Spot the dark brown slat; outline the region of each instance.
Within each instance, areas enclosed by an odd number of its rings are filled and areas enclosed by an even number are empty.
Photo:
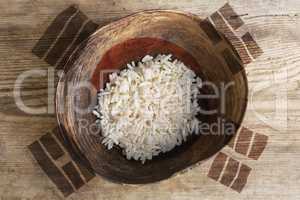
[[[74,191],[71,185],[57,167],[51,160],[44,151],[38,141],[36,141],[30,145],[29,144],[29,148],[31,152],[34,156],[40,166],[51,180],[63,194],[65,197],[69,195],[74,192]]]
[[[243,68],[237,60],[228,49],[225,49],[222,53],[223,56],[230,69],[233,74],[239,73],[239,72],[244,69]]]
[[[91,35],[91,34],[97,30],[98,26],[98,25],[91,21],[90,21],[86,24],[85,24],[77,38],[73,44],[68,50],[57,66],[56,69],[63,69],[63,68],[67,62],[70,56],[78,45]]]
[[[223,169],[227,158],[227,155],[221,152],[216,156],[216,157],[213,162],[211,167],[210,168],[208,175],[208,177],[209,177],[217,181],[218,181],[218,180]]]
[[[246,184],[248,179],[248,177],[251,171],[251,168],[243,164],[240,169],[239,175],[238,175],[237,179],[236,179],[231,187],[232,189],[238,191],[236,192],[241,192]]]
[[[208,20],[209,19],[204,19],[206,20],[201,21],[200,26],[210,39],[214,45],[215,44],[216,44],[222,40],[221,36],[219,34],[215,28]]]
[[[80,48],[76,48],[74,52],[73,51],[71,55],[68,59],[67,63],[64,65],[63,70],[65,73],[69,71],[73,66],[74,63],[83,50],[87,42],[88,41],[85,41],[83,42],[79,45],[77,46]]]
[[[79,152],[73,148],[69,141],[63,138],[63,135],[60,130],[59,127],[54,128],[52,131],[55,136],[60,142],[68,152],[72,159],[76,164],[79,168],[81,172],[85,178],[86,182],[90,181],[94,176],[95,178],[95,174],[90,166],[90,165],[86,159],[83,159],[83,163],[81,163],[77,160],[81,159],[79,157]]]
[[[222,18],[217,12],[216,12],[211,15],[211,18],[213,21],[217,30],[220,32],[225,35],[225,36],[237,51],[244,64],[249,64],[252,60],[248,54],[244,45],[243,44],[243,43],[230,29],[226,23]]]
[[[58,126],[52,130],[52,132],[54,135],[58,140],[68,152],[71,157],[72,157],[72,160],[76,160],[80,158],[78,158],[78,153],[79,153],[76,148],[76,150],[75,150],[69,140],[67,140],[67,139],[61,131]]]
[[[76,163],[76,164],[84,177],[86,182],[90,181],[91,179],[95,177],[95,173],[88,169],[84,166],[81,164],[77,162]]]
[[[55,40],[60,33],[60,32],[63,28],[70,17],[76,13],[77,9],[75,6],[71,6],[58,15],[47,29],[43,35],[34,47],[32,51],[32,53],[41,58],[43,57]]]
[[[252,131],[244,127],[242,128],[237,141],[235,151],[241,154],[246,155],[247,155],[247,154],[250,144],[253,133]]]
[[[242,20],[233,9],[227,2],[223,7],[219,9],[219,11],[227,21],[234,30],[235,30],[242,26],[245,23]]]
[[[254,140],[252,144],[251,150],[248,157],[253,159],[258,160],[258,159],[261,155],[265,148],[267,144],[268,137],[265,135],[260,134],[256,133]]]
[[[223,174],[223,175],[220,181],[223,185],[230,186],[231,183],[236,175],[236,174],[238,170],[239,162],[231,158],[230,157],[224,173]]]
[[[45,134],[47,135],[42,136],[40,140],[41,142],[47,150],[50,155],[51,155],[54,160],[58,160],[57,159],[64,155],[64,151],[63,150],[52,137],[50,133]]]
[[[56,138],[57,138],[61,145],[62,144],[64,147],[64,148],[68,150],[68,147],[67,147],[62,134],[61,134],[58,126],[56,126],[52,131],[52,132]]]
[[[79,11],[72,19],[64,31],[61,36],[56,42],[52,49],[50,51],[45,59],[45,61],[51,65],[55,65],[64,52],[72,42],[74,38],[80,29],[82,25],[87,19],[87,18],[83,13]]]
[[[258,58],[259,56],[263,54],[263,51],[262,50],[258,45],[249,32],[248,32],[242,36],[242,39],[245,44],[246,44],[248,50],[254,59]]]
[[[84,182],[80,176],[79,172],[77,170],[72,162],[70,162],[68,163],[62,167],[62,168],[68,177],[71,181],[73,185],[74,185],[76,189],[78,189],[84,185]]]

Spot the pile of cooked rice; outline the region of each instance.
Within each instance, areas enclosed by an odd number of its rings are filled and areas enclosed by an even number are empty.
[[[181,145],[183,141],[186,141],[188,135],[195,133],[196,135],[199,122],[196,116],[200,109],[197,100],[202,82],[193,71],[189,69],[180,61],[171,59],[172,55],[159,55],[155,58],[147,55],[137,65],[133,62],[127,65],[127,68],[118,73],[114,73],[110,74],[109,81],[106,85],[105,89],[100,91],[98,95],[98,104],[93,113],[98,117],[97,123],[100,127],[103,138],[102,142],[108,149],[112,149],[114,145],[119,145],[123,150],[124,155],[129,159],[140,160],[143,164],[146,160],[150,160],[155,156],[162,152],[167,152],[173,149],[177,145]]]

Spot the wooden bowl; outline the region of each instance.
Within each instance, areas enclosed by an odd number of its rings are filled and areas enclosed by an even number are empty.
[[[110,180],[121,183],[140,184],[153,182],[168,178],[174,174],[197,163],[201,163],[215,154],[230,141],[242,122],[247,103],[247,94],[248,90],[246,76],[240,59],[228,41],[221,35],[216,32],[208,22],[200,19],[194,15],[175,11],[155,10],[138,13],[124,18],[101,28],[92,35],[74,52],[65,68],[65,72],[58,83],[56,100],[57,118],[65,139],[72,148],[77,158],[84,164],[88,166],[98,174]],[[199,120],[210,125],[224,123],[216,135],[215,129],[206,134],[201,134],[197,136],[192,136],[182,145],[167,153],[160,155],[142,165],[139,161],[127,160],[118,147],[108,151],[101,143],[101,130],[97,130],[94,123],[96,119],[91,111],[97,103],[97,92],[107,80],[107,75],[113,71],[123,69],[128,62],[140,60],[144,56],[148,54],[155,56],[160,53],[170,53],[182,61],[193,70],[205,81],[213,84],[205,84],[201,90],[202,94],[212,94],[211,98],[200,98],[199,102],[204,110],[216,111],[212,113],[199,114]],[[221,93],[225,89],[224,95],[216,95],[216,88]],[[229,133],[228,126],[235,128]]]

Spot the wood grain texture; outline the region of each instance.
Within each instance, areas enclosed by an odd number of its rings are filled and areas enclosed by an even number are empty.
[[[240,161],[254,168],[248,178],[248,183],[240,195],[205,177],[210,166],[208,163],[195,168],[182,175],[160,183],[138,187],[117,185],[100,178],[94,179],[80,190],[82,191],[71,196],[70,199],[142,199],[196,199],[200,197],[213,200],[222,199],[300,199],[299,185],[300,145],[300,111],[299,107],[300,87],[299,81],[300,29],[299,19],[300,3],[296,0],[282,0],[270,1],[254,0],[250,1],[234,0],[229,2],[238,14],[246,14],[242,18],[247,26],[247,30],[237,29],[237,33],[241,36],[248,31],[253,35],[258,44],[263,49],[264,54],[246,68],[249,82],[250,94],[253,94],[253,100],[248,108],[244,122],[247,127],[256,132],[266,134],[269,138],[269,143],[259,161],[251,160],[239,157]],[[31,116],[27,115],[19,110],[15,105],[12,93],[15,79],[21,72],[32,69],[44,69],[50,66],[43,61],[32,55],[31,50],[58,13],[67,8],[70,4],[79,3],[82,10],[92,19],[101,24],[105,24],[137,11],[148,9],[175,9],[192,12],[204,18],[208,16],[224,5],[228,1],[222,0],[209,1],[199,0],[183,1],[135,0],[130,2],[123,0],[107,1],[109,0],[97,1],[92,0],[84,1],[44,1],[6,1],[0,0],[0,7],[0,133],[0,195],[2,199],[47,199],[56,200],[63,198],[37,164],[26,147],[48,131],[56,126],[54,114]],[[24,90],[22,96],[28,106],[47,106],[47,82],[44,77],[32,77],[21,86]],[[278,104],[279,115],[275,115],[276,96],[283,95],[285,87],[287,91],[288,102],[287,106],[288,115],[284,114],[285,104]],[[288,81],[284,81],[285,71],[287,71]],[[287,127],[279,126],[287,121]],[[276,93],[280,87],[282,92]],[[229,153],[233,152],[228,148]]]

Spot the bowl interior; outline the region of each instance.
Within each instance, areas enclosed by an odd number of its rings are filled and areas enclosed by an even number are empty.
[[[116,182],[140,184],[153,182],[165,179],[177,172],[209,158],[227,144],[236,132],[240,125],[246,108],[248,90],[246,76],[239,58],[226,40],[222,40],[217,44],[210,40],[200,24],[205,22],[194,16],[178,12],[164,11],[149,11],[133,15],[104,27],[91,36],[73,55],[73,62],[67,66],[68,70],[59,82],[57,90],[57,115],[60,126],[64,131],[66,137],[80,153],[96,173]],[[97,103],[97,91],[104,87],[110,73],[123,69],[130,61],[139,61],[147,54],[154,56],[161,53],[170,54],[182,61],[206,82],[200,92],[204,95],[198,100],[202,110],[211,112],[202,112],[197,116],[203,125],[200,136],[190,136],[184,144],[167,153],[158,156],[142,165],[139,161],[127,160],[118,147],[108,151],[101,143],[101,131],[95,127],[95,116],[90,112]]]

